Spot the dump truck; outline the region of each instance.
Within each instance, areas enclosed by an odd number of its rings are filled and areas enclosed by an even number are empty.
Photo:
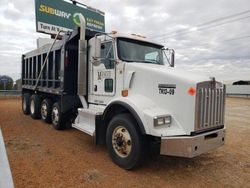
[[[140,35],[125,35],[115,31],[108,33],[100,33],[86,29],[84,16],[80,16],[81,26],[73,31],[63,35],[62,40],[56,40],[58,35],[52,44],[46,45],[22,55],[22,109],[24,114],[30,114],[33,119],[41,119],[48,123],[52,123],[55,129],[59,130],[69,127],[75,128],[93,137],[95,144],[105,144],[109,154],[114,163],[125,169],[131,169],[137,166],[141,162],[152,143],[158,143],[160,155],[166,155],[192,158],[224,145],[225,133],[224,117],[225,107],[225,85],[211,77],[181,70],[174,67],[174,50],[167,48]]]

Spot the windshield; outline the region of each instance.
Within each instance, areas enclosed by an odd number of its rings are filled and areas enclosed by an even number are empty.
[[[117,39],[118,47],[118,56],[121,60],[129,62],[137,62],[150,63],[163,65],[164,63],[163,64],[162,46],[146,42],[136,40],[125,38],[119,38]]]

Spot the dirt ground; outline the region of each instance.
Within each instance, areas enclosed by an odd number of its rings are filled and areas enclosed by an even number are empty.
[[[162,156],[156,156],[142,166],[132,171],[126,171],[115,165],[110,159],[104,146],[95,146],[91,137],[75,129],[70,129],[62,131],[57,131],[53,129],[51,125],[45,123],[40,120],[34,120],[29,116],[23,115],[21,108],[21,99],[0,99],[0,124],[4,137],[14,182],[16,188],[39,187],[122,187],[250,187],[250,99],[231,98],[227,98],[226,103],[226,124],[227,128],[226,143],[223,147],[192,159]]]

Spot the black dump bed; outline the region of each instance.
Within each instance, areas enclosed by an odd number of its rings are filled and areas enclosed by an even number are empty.
[[[56,42],[50,53],[46,64],[41,74],[40,79],[38,79],[40,72],[48,51],[51,45],[46,45],[22,55],[22,90],[35,90],[48,93],[59,94],[57,95],[64,94],[74,95],[77,93],[78,65],[78,41],[80,37],[79,34],[79,28],[71,32],[64,35],[62,40]],[[92,38],[97,32],[86,30],[86,40]]]

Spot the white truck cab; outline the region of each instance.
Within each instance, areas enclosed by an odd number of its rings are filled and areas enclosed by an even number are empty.
[[[187,157],[193,157],[218,147],[224,144],[225,131],[224,126],[224,118],[225,90],[224,86],[213,78],[179,70],[174,67],[173,55],[174,51],[170,51],[172,59],[165,56],[167,50],[161,45],[147,40],[141,36],[131,35],[121,35],[116,32],[112,34],[97,36],[89,40],[88,53],[89,58],[88,91],[88,110],[92,110],[97,114],[105,115],[112,114],[112,118],[122,114],[124,110],[126,115],[130,114],[137,130],[140,134],[153,136],[160,138],[161,142],[160,153],[164,155],[169,155]],[[124,127],[121,119],[121,123],[115,126],[119,130],[114,129],[112,133],[112,141],[106,140],[107,147],[117,155],[124,158],[129,156],[128,148],[133,147],[133,138],[132,140],[128,128]],[[78,114],[78,123],[85,122],[88,117],[84,112]],[[120,138],[121,146],[113,141],[116,137]],[[115,162],[121,165],[117,159],[111,155]],[[96,129],[92,129],[93,136]],[[123,129],[126,129],[123,134]]]

